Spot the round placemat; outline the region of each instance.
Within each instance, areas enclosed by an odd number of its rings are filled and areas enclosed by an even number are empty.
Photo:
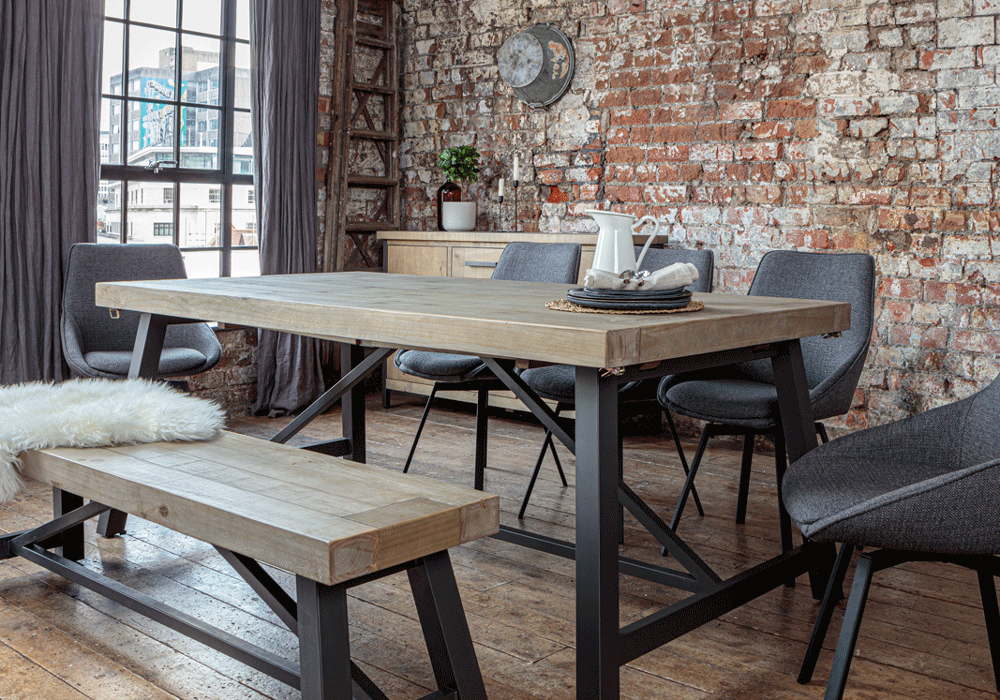
[[[660,314],[667,314],[699,311],[704,308],[704,302],[700,300],[691,300],[686,306],[674,309],[656,310],[638,310],[600,309],[580,306],[564,299],[547,302],[546,307],[553,310],[582,313],[591,313],[625,315]]]

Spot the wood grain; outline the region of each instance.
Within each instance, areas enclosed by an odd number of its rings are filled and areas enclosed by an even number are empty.
[[[23,453],[22,474],[208,542],[326,584],[345,581],[494,533],[498,527],[498,498],[478,491],[388,472],[378,468],[228,432],[208,442],[171,442],[107,448],[61,448]]]
[[[175,316],[236,323],[363,345],[440,350],[503,358],[533,360],[602,368],[634,365],[847,330],[850,326],[849,305],[844,303],[738,295],[696,294],[706,305],[702,312],[684,314],[633,316],[567,313],[545,309],[545,302],[565,296],[567,285],[370,273],[329,273],[304,275],[102,283],[97,285],[97,305]]]

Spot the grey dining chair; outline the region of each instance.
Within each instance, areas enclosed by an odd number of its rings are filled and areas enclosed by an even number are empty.
[[[801,343],[812,411],[817,430],[825,442],[828,436],[820,420],[846,413],[850,408],[869,348],[873,326],[876,273],[874,257],[863,253],[820,253],[789,251],[772,251],[762,256],[748,295],[849,302],[851,306],[851,328],[835,337],[804,338]],[[676,530],[710,438],[720,435],[743,435],[744,445],[736,518],[737,523],[745,522],[754,439],[758,435],[766,435],[775,445],[775,464],[779,494],[779,519],[782,550],[787,552],[792,546],[791,522],[780,501],[780,483],[786,467],[786,454],[770,360],[757,360],[703,373],[692,373],[663,378],[657,393],[661,404],[670,411],[706,422],[671,522],[671,528]]]
[[[105,244],[82,243],[71,246],[62,300],[61,339],[66,361],[78,375],[95,378],[120,378],[127,377],[140,318],[140,313],[127,311],[115,312],[95,305],[95,283],[100,282],[186,278],[186,273],[180,249],[170,244]],[[204,323],[175,324],[168,327],[157,373],[157,377],[172,377],[196,374],[209,369],[220,362],[222,351],[214,332]]]
[[[805,538],[811,541],[841,543],[841,548],[819,612],[799,678],[802,684],[810,681],[855,548],[874,548],[859,555],[825,695],[826,700],[839,700],[843,694],[873,573],[911,561],[932,561],[956,564],[977,571],[996,685],[1000,692],[1000,622],[994,578],[1000,573],[1000,443],[995,436],[1000,419],[1000,377],[970,397],[892,423],[848,434],[810,452],[790,466],[782,485],[785,507]]]
[[[400,350],[395,354],[394,365],[404,373],[434,381],[403,469],[404,474],[408,471],[434,399],[439,391],[475,391],[477,395],[476,424],[476,442],[474,488],[483,490],[487,457],[487,445],[488,391],[506,388],[478,356],[411,350]],[[581,246],[574,243],[543,243],[516,241],[508,244],[503,250],[491,277],[492,280],[502,280],[572,284],[578,280]]]
[[[551,365],[523,371],[520,376],[540,397],[557,402],[555,415],[572,408],[575,400],[575,368],[567,365]],[[654,271],[679,262],[692,263],[698,270],[699,278],[687,288],[695,292],[711,292],[714,267],[714,256],[711,250],[698,250],[659,248],[649,248],[640,269]],[[568,486],[562,466],[554,445],[552,432],[547,430],[531,477],[523,497],[518,517],[523,518],[547,451],[550,450],[563,487]],[[619,406],[640,406],[656,401],[656,381],[645,380],[624,384],[619,391]],[[685,473],[688,467],[676,430],[672,430],[674,439]],[[699,510],[701,506],[695,491],[695,497]],[[636,246],[636,255],[642,249]],[[667,420],[673,422],[667,411]]]

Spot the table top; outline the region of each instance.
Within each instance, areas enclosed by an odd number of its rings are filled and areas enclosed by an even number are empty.
[[[258,276],[254,277],[98,283],[95,302],[100,306],[178,317],[239,324],[364,345],[461,352],[491,357],[561,363],[589,367],[621,367],[842,331],[850,328],[850,307],[848,303],[724,294],[694,294],[706,304],[702,311],[670,314],[622,315],[565,312],[545,308],[546,302],[562,298],[574,285],[566,285],[359,272]]]
[[[328,585],[352,579],[493,534],[499,528],[499,497],[419,475],[408,475],[242,435],[224,433],[214,440],[197,442],[168,442],[89,448],[55,448],[21,453],[23,475],[57,485],[71,492]]]

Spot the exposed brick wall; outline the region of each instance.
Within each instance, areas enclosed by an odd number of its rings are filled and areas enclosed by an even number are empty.
[[[186,378],[190,392],[196,396],[216,401],[231,418],[247,415],[251,406],[256,399],[257,390],[256,377],[257,343],[257,330],[249,328],[231,328],[216,331],[216,336],[222,347],[222,357],[219,363],[209,371]]]
[[[837,425],[848,428],[881,423],[965,396],[993,378],[1000,367],[1000,265],[993,260],[996,242],[1000,93],[1000,3],[996,0],[878,1],[868,0],[635,0],[581,1],[404,0],[405,86],[403,165],[406,227],[435,229],[433,195],[441,180],[434,158],[443,147],[472,143],[486,156],[480,182],[469,189],[480,203],[480,226],[497,227],[495,178],[506,176],[514,149],[522,160],[521,217],[528,230],[559,231],[597,230],[582,210],[598,204],[667,220],[670,245],[711,248],[717,256],[716,291],[745,293],[761,254],[773,248],[832,251],[868,251],[876,257],[880,279],[873,346],[851,415]],[[573,40],[578,65],[570,92],[546,110],[532,110],[517,100],[499,78],[495,56],[505,38],[536,23],[553,23]],[[503,229],[511,225],[506,202]]]

